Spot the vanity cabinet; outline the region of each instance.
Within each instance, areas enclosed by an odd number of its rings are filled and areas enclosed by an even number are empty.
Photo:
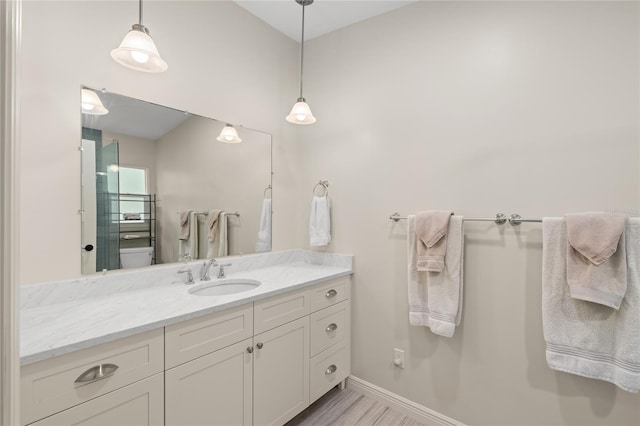
[[[111,409],[111,397],[103,399],[98,398],[111,392],[163,372],[164,368],[164,334],[162,328],[132,336],[24,366],[21,370],[21,420],[24,425],[76,406],[71,412],[54,418],[80,418],[101,403],[95,401],[105,401],[104,409],[111,412],[110,417],[123,413],[128,416],[135,407],[142,407],[140,400],[133,405],[128,404],[125,412]],[[157,401],[158,390],[146,387],[158,384],[157,379],[148,385],[138,385],[120,394],[118,402],[132,394],[131,398],[146,400],[150,408],[163,407]],[[76,424],[60,420],[57,424]],[[160,382],[159,388],[161,395],[163,386]],[[80,407],[88,403],[85,409]],[[162,373],[159,379],[162,383]],[[124,424],[131,424],[123,420]]]
[[[350,277],[343,277],[169,326],[25,366],[22,371],[22,424],[47,425],[242,425],[282,425],[297,415],[323,394],[346,379],[350,371]],[[75,381],[84,375],[87,381]]]
[[[64,425],[95,426],[116,425],[120,426],[135,425],[162,425],[164,421],[164,389],[163,374],[160,373],[119,389],[31,424],[37,426],[60,426]]]

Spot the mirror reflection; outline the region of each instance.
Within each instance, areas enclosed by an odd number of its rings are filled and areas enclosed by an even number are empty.
[[[156,264],[267,251],[271,251],[271,134],[192,114],[117,94],[84,87],[82,93],[82,272],[88,274],[104,270],[145,266]]]

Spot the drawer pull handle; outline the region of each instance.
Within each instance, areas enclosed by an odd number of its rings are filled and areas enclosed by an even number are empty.
[[[336,296],[337,295],[337,291],[333,289],[332,289],[328,291],[325,296],[327,298],[331,298]]]
[[[250,346],[246,348],[246,350],[249,354],[253,353],[254,350],[252,346]]]
[[[327,333],[330,332],[337,330],[338,326],[336,325],[338,324],[332,323],[331,324],[327,326],[325,330]]]
[[[75,383],[82,383],[91,382],[113,375],[119,366],[112,364],[101,364],[90,368],[80,375],[75,381]]]
[[[258,349],[262,349],[263,347],[263,343],[260,342],[256,344],[256,345]]]
[[[337,366],[333,364],[326,369],[325,374],[325,375],[329,375],[335,373],[337,370]]]

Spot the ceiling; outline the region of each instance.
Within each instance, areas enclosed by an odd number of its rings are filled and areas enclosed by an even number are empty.
[[[306,7],[305,12],[305,41],[313,38],[404,6],[416,1],[394,0],[315,0],[313,4]],[[302,15],[301,6],[293,0],[234,0],[234,2],[276,29],[299,42],[301,38],[301,29]]]
[[[105,115],[92,115],[82,114],[83,126],[108,132],[150,140],[158,140],[192,116],[185,112],[112,93],[96,91],[103,104],[110,112]]]

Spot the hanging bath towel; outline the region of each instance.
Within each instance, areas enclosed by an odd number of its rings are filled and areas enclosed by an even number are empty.
[[[262,208],[257,242],[256,243],[256,252],[266,252],[271,250],[272,233],[271,210],[271,199],[264,199],[262,204]]]
[[[330,210],[328,196],[317,197],[319,196],[314,196],[312,200],[311,206],[310,221],[309,225],[310,241],[310,246],[327,246],[331,240],[330,229]]]

